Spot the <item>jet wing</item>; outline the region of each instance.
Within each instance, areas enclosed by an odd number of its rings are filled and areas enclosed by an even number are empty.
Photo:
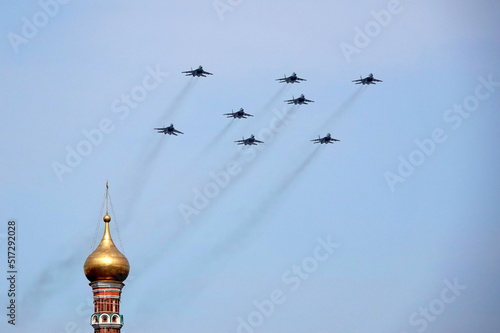
[[[329,137],[331,138],[325,138],[327,137],[323,138],[324,139],[324,143],[328,143],[332,144],[337,141],[341,141],[340,140],[333,138]]]
[[[210,75],[214,75],[211,73],[203,70],[202,72],[202,76],[203,74]]]
[[[241,113],[241,114],[236,112],[235,114],[234,112],[232,113],[222,114],[227,116],[227,118],[247,118],[245,117],[250,116],[254,117],[252,115],[245,113]]]

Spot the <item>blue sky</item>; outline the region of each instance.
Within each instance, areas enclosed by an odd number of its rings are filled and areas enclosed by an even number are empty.
[[[105,181],[109,180],[113,208],[112,235],[131,263],[131,272],[122,295],[123,332],[316,332],[498,332],[499,227],[498,222],[500,85],[498,27],[498,1],[356,1],[345,3],[326,1],[158,1],[58,2],[54,0],[3,5],[0,16],[2,68],[1,97],[0,236],[2,269],[5,273],[7,221],[18,221],[17,326],[0,321],[1,332],[90,332],[91,290],[83,273],[83,262],[93,250],[96,227],[101,238]],[[233,141],[253,134],[265,142],[261,147],[240,149]],[[215,75],[205,78],[187,78],[181,72],[201,65]],[[290,108],[282,101],[302,93],[316,103]],[[370,86],[356,86],[350,81],[372,73],[385,82]],[[186,134],[176,137],[157,134],[152,128],[172,124]],[[299,84],[280,85],[275,79],[294,72],[308,80]],[[244,120],[228,120],[221,114],[242,108],[255,117]],[[314,145],[309,141],[328,132],[341,141],[332,145]],[[1,306],[8,304],[6,279],[0,284]]]

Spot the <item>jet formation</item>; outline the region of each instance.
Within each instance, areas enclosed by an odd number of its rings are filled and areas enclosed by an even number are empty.
[[[294,71],[291,75],[276,79],[274,79],[280,83],[299,83],[302,81],[307,81],[306,79],[298,77]],[[197,69],[181,72],[188,76],[205,77],[213,74],[204,70],[201,64]],[[242,107],[238,111],[224,114],[227,118],[240,119],[246,119],[249,117],[253,117],[253,115],[246,113]],[[357,84],[368,85],[383,81],[375,78],[371,72],[367,77],[358,79],[351,81]],[[239,145],[256,145],[264,142],[256,139],[253,134],[249,137],[234,141]],[[289,104],[300,105],[315,102],[305,98],[304,94],[302,94],[298,97],[283,101]],[[172,135],[184,134],[183,132],[176,130],[172,123],[169,127],[155,128],[153,129],[160,133]],[[333,143],[341,140],[332,138],[330,133],[323,137],[318,136],[318,139],[309,140],[314,143],[325,144]]]

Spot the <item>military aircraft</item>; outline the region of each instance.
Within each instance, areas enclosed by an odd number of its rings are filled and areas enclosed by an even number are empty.
[[[316,139],[310,140],[314,143],[326,144],[331,143],[333,144],[336,141],[340,141],[340,140],[333,138],[332,138],[330,133],[326,133],[328,134],[326,136],[322,138],[318,135],[318,139]]]
[[[192,70],[182,72],[182,73],[186,73],[186,76],[193,76],[201,77],[199,76],[205,77],[208,75],[212,75],[214,74],[204,71],[202,66],[201,65],[196,69],[195,70],[191,69]]]
[[[301,78],[300,79],[294,71],[291,76],[287,77],[288,76],[284,75],[284,78],[280,78],[275,80],[280,82],[278,83],[296,83],[294,82],[300,83],[300,81],[306,81],[306,79]]]
[[[183,132],[179,131],[174,128],[173,124],[170,124],[170,126],[162,128],[155,128],[153,129],[158,131],[158,133],[162,133],[166,134],[173,135],[177,136],[178,134],[177,133],[181,134],[185,134]]]
[[[242,118],[246,119],[248,117],[253,117],[253,115],[246,113],[245,113],[243,108],[240,108],[240,110],[236,112],[233,112],[224,114],[222,114],[227,116],[227,118],[236,118],[240,119]]]
[[[361,84],[365,85],[376,84],[375,82],[382,82],[384,81],[374,78],[372,73],[370,73],[368,77],[362,78],[360,75],[360,79],[354,80],[351,82],[357,82],[354,84]]]
[[[253,134],[248,138],[244,138],[241,140],[237,140],[233,142],[235,142],[239,145],[257,145],[257,143],[263,143],[263,141],[256,140]]]
[[[314,101],[304,98],[306,97],[302,94],[297,98],[293,98],[293,96],[292,95],[292,99],[283,101],[286,102],[289,104],[296,104],[294,105],[300,104],[298,105],[306,104],[306,105],[310,102],[314,102]]]

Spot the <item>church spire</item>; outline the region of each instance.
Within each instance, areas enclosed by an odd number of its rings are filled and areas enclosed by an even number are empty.
[[[90,282],[101,280],[106,280],[122,282],[128,277],[130,267],[128,260],[116,247],[112,239],[109,225],[111,218],[108,212],[109,190],[108,182],[106,185],[106,212],[103,218],[105,224],[103,236],[100,243],[93,253],[90,254],[84,265],[84,271],[86,276]]]
[[[85,262],[84,267],[84,272],[93,290],[94,298],[94,313],[91,317],[91,324],[94,328],[96,333],[119,333],[123,323],[123,317],[119,312],[119,306],[121,294],[121,290],[124,286],[123,282],[127,278],[130,268],[128,260],[116,247],[112,239],[109,224],[111,221],[108,211],[109,191],[108,181],[106,183],[106,212],[103,218],[105,224],[103,236],[98,246],[89,256]]]
[[[106,182],[106,192],[105,197],[106,211],[106,215],[108,215],[108,208],[109,192],[109,185],[107,180]]]

